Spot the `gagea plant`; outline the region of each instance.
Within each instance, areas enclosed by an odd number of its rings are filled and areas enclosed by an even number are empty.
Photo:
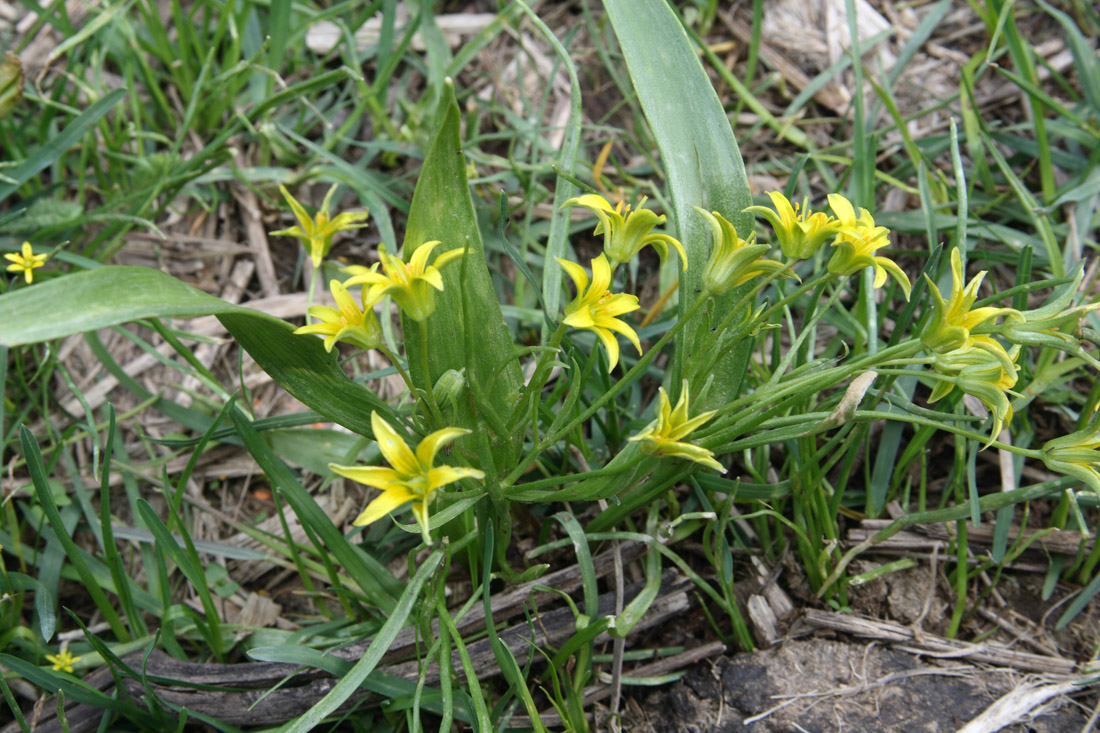
[[[890,224],[906,218],[882,209],[885,191],[823,190],[818,179],[799,175],[754,202],[728,120],[680,26],[662,1],[606,3],[666,167],[668,194],[611,196],[597,175],[588,187],[573,158],[554,181],[553,223],[540,240],[515,246],[505,223],[510,201],[502,197],[492,238],[483,232],[471,192],[456,90],[447,82],[434,113],[433,134],[399,239],[369,247],[359,261],[337,256],[341,239],[363,242],[375,224],[364,209],[334,210],[336,184],[312,212],[308,186],[267,185],[271,200],[287,204],[272,235],[301,240],[301,261],[329,291],[289,321],[225,302],[151,268],[62,266],[26,244],[10,255],[8,292],[0,296],[0,343],[17,357],[60,337],[146,319],[189,365],[196,360],[161,318],[212,315],[271,377],[309,409],[295,426],[327,421],[340,426],[346,457],[287,464],[243,392],[196,368],[213,402],[176,414],[198,437],[171,443],[200,451],[217,440],[244,444],[271,482],[283,526],[292,511],[305,529],[297,544],[261,535],[304,580],[326,623],[377,642],[352,665],[333,665],[313,648],[300,661],[343,677],[293,731],[303,730],[340,708],[374,669],[402,626],[416,625],[419,661],[442,663],[450,686],[452,661],[467,653],[457,622],[484,601],[487,633],[508,692],[491,700],[469,668],[462,701],[474,724],[492,730],[494,705],[520,705],[539,729],[537,696],[575,728],[585,728],[584,693],[595,678],[596,639],[627,637],[653,604],[668,566],[687,571],[717,635],[746,650],[754,645],[737,595],[734,548],[766,556],[793,555],[813,592],[835,608],[847,608],[849,551],[842,544],[845,517],[877,517],[894,500],[909,515],[924,510],[928,466],[922,450],[934,436],[956,450],[944,507],[959,522],[1013,502],[1011,490],[995,496],[967,483],[966,462],[982,451],[1004,451],[1057,476],[1017,501],[1051,497],[1084,533],[1085,499],[1100,493],[1098,391],[1072,410],[1077,429],[1032,448],[1031,387],[1060,367],[1093,370],[1098,365],[1084,334],[1098,305],[1087,300],[1083,265],[1045,280],[994,284],[983,268],[984,246],[966,233],[965,197],[957,198],[959,229],[927,242]],[[218,621],[211,581],[180,517],[187,477],[177,485],[164,480],[165,521],[146,503],[141,514],[153,538],[185,576],[198,601],[173,612],[169,585],[133,598],[98,565],[81,565],[105,586],[93,599],[119,644],[153,633],[127,625],[154,601],[167,616],[168,652],[177,652],[173,627],[204,639],[213,658],[225,659],[238,641]],[[524,668],[499,644],[488,603],[491,591],[536,579],[548,568],[533,561],[555,552],[580,566],[583,599],[569,599],[576,626],[568,642],[538,651]],[[592,548],[641,543],[644,588],[612,612],[600,611]],[[36,441],[68,438],[24,430],[21,444],[37,518],[67,540]],[[35,637],[26,655],[59,678],[96,661],[102,651]],[[337,526],[316,498],[340,482],[361,504]],[[639,61],[657,41],[674,51],[669,80],[642,79]],[[872,436],[887,430],[905,447],[879,469]],[[668,95],[691,94],[696,117],[669,125]],[[456,610],[448,595],[456,578],[467,584],[471,601]],[[88,308],[42,318],[44,308],[63,299]],[[1056,287],[1045,304],[1029,308],[1029,294]],[[682,548],[691,543],[712,566],[700,567]],[[382,393],[379,380],[391,374],[400,394]],[[955,570],[965,591],[967,559],[963,551]],[[917,197],[902,197],[911,215],[921,210]],[[734,520],[755,529],[755,546]]]

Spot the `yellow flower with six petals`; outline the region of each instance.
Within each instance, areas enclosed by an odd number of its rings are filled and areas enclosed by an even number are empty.
[[[852,205],[844,196],[831,193],[828,197],[829,204],[836,215],[839,227],[833,244],[834,252],[828,263],[828,272],[843,276],[849,276],[866,267],[874,267],[873,287],[878,288],[884,284],[888,274],[894,277],[908,301],[911,289],[909,279],[899,266],[887,257],[873,255],[876,251],[889,245],[889,229],[876,225],[873,218],[866,209],[860,208],[858,217]]]
[[[799,260],[810,258],[828,238],[836,234],[838,230],[838,221],[823,212],[812,212],[808,205],[808,198],[803,201],[801,207],[797,204],[793,204],[780,192],[771,190],[768,194],[776,211],[763,206],[750,206],[744,211],[762,215],[772,226],[783,254],[790,259]]]
[[[22,245],[20,253],[7,253],[3,257],[13,263],[7,266],[7,272],[22,272],[27,284],[33,284],[33,273],[34,269],[42,267],[48,258],[49,254],[35,254],[32,245],[25,241]]]
[[[557,261],[574,282],[577,288],[577,297],[565,307],[563,323],[574,328],[593,330],[608,352],[610,374],[619,360],[619,345],[613,332],[626,336],[641,355],[641,346],[636,332],[617,316],[637,310],[640,306],[636,296],[628,294],[612,294],[609,290],[612,279],[612,270],[605,255],[601,254],[592,261],[592,280],[590,285],[588,276],[583,267],[558,257]]]
[[[656,249],[662,262],[666,259],[669,244],[678,252],[684,271],[688,268],[687,256],[682,244],[672,236],[650,231],[656,226],[665,222],[666,217],[643,208],[646,198],[642,199],[637,208],[631,212],[621,200],[615,208],[602,196],[595,194],[587,194],[567,200],[563,206],[581,206],[593,212],[600,220],[592,234],[604,234],[604,249],[612,268],[630,260],[648,244]]]
[[[57,655],[45,655],[46,659],[51,662],[55,671],[64,671],[72,674],[75,670],[74,664],[80,660],[81,656],[73,656],[67,648],[62,648]]]
[[[457,248],[441,253],[432,265],[428,265],[428,256],[442,242],[434,240],[422,244],[414,251],[408,263],[386,251],[384,246],[379,248],[379,256],[384,274],[377,272],[375,267],[351,266],[344,270],[353,276],[344,283],[349,287],[358,284],[365,284],[371,286],[366,300],[375,301],[385,295],[390,295],[406,315],[415,321],[422,322],[432,315],[436,307],[434,290],[443,291],[444,285],[439,269],[462,256],[466,250]]]
[[[272,232],[271,236],[293,236],[298,238],[308,247],[312,263],[315,268],[319,267],[323,259],[329,252],[335,233],[360,228],[367,226],[364,222],[369,216],[369,211],[347,212],[331,217],[329,208],[338,184],[334,184],[327,193],[315,218],[311,218],[303,207],[288,191],[284,186],[280,185],[279,190],[290,207],[299,224],[299,226]]]
[[[661,456],[671,456],[684,458],[725,473],[726,469],[715,459],[712,451],[683,441],[689,434],[713,418],[717,411],[708,411],[700,414],[693,418],[688,419],[689,393],[689,385],[686,379],[682,382],[681,395],[674,409],[663,387],[659,389],[659,401],[656,421],[640,433],[628,439],[632,442],[640,442],[642,452],[648,455]]]
[[[1013,369],[1012,361],[1004,347],[989,335],[972,335],[972,330],[991,320],[1003,315],[1020,317],[1019,312],[1011,308],[984,307],[972,309],[979,288],[985,276],[985,271],[978,273],[964,286],[961,256],[957,248],[951,251],[951,265],[953,288],[950,300],[945,302],[936,284],[925,274],[932,296],[933,315],[921,336],[922,343],[929,351],[944,354],[957,350],[981,349],[987,351],[999,360],[1006,371]]]
[[[334,278],[330,283],[330,290],[338,307],[334,308],[327,306],[311,306],[307,313],[322,322],[304,326],[295,330],[293,334],[318,334],[325,335],[324,346],[330,353],[336,341],[344,341],[364,349],[377,349],[382,343],[382,329],[372,308],[379,298],[363,302],[362,307],[357,304],[344,285]],[[363,297],[368,295],[364,288]]]
[[[372,429],[381,453],[393,468],[374,466],[345,466],[329,463],[329,468],[340,475],[382,491],[352,523],[356,526],[366,526],[410,502],[412,510],[426,544],[432,544],[428,514],[428,508],[437,489],[464,478],[484,479],[484,473],[477,469],[444,465],[432,467],[437,453],[447,443],[470,432],[465,429],[450,427],[435,431],[424,438],[413,452],[397,432],[375,412],[371,413]]]

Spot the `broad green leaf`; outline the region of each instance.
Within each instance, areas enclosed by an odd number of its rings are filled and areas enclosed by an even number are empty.
[[[369,413],[375,409],[394,421],[390,408],[367,388],[347,377],[339,366],[336,354],[327,354],[318,338],[294,336],[292,326],[277,318],[245,307],[235,306],[152,268],[128,266],[98,268],[38,283],[0,296],[0,311],[6,315],[0,323],[0,344],[7,347],[46,341],[145,318],[163,317],[180,318],[214,315],[264,370],[294,397],[328,419],[362,435],[371,435]],[[57,304],[71,304],[65,309]]]
[[[466,177],[466,160],[461,149],[459,109],[455,100],[453,84],[448,82],[445,86],[439,125],[429,149],[414,195],[404,241],[403,255],[407,259],[418,246],[427,241],[442,240],[438,252],[456,248],[469,248],[467,254],[441,269],[445,290],[437,293],[437,310],[428,320],[428,381],[421,367],[419,324],[404,318],[405,346],[414,377],[419,385],[432,385],[447,369],[463,370],[481,410],[491,406],[505,412],[515,403],[522,380],[520,366],[514,357],[512,339],[504,320],[490,276]],[[459,403],[458,425],[474,428],[476,423],[465,400]]]
[[[723,214],[743,237],[753,230],[753,219],[742,211],[752,203],[744,165],[726,113],[676,14],[663,0],[603,0],[624,56],[631,79],[660,151],[662,163],[668,179],[678,234],[688,254],[688,271],[681,275],[679,306],[681,318],[696,298],[710,246],[711,234],[704,220],[690,208],[694,205]],[[700,409],[720,406],[734,397],[739,390],[749,352],[749,343],[743,343],[721,359],[714,369],[715,381]],[[674,369],[679,373],[688,357],[710,340],[708,319],[700,313],[676,341]],[[739,288],[718,299],[715,312],[722,315],[742,296]]]

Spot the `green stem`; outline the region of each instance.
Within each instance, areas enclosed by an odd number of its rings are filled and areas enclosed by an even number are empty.
[[[506,487],[512,486],[515,480],[524,474],[536,457],[546,446],[553,445],[579,425],[586,421],[621,391],[639,377],[663,348],[686,324],[699,311],[709,298],[709,294],[703,294],[698,298],[685,315],[672,326],[653,347],[652,346],[623,377],[579,416],[560,428],[557,432],[536,444],[502,483]]]
[[[384,344],[377,347],[396,369],[400,375],[409,390],[411,396],[415,398],[416,391],[415,386],[408,372],[402,367],[398,358]]]
[[[428,326],[426,320],[422,321],[417,321],[420,333],[420,348],[421,368],[425,382],[425,399],[428,405],[431,416],[438,429],[444,426],[443,418],[435,399],[429,364],[428,351]]]

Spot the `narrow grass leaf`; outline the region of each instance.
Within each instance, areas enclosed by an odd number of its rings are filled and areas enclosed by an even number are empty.
[[[24,458],[34,486],[37,499],[59,543],[73,567],[77,572],[88,594],[120,641],[129,641],[131,637],[114,608],[85,562],[83,557],[63,523],[50,489],[37,440],[25,425],[20,427],[20,435]]]
[[[360,688],[366,678],[372,673],[403,627],[419,598],[422,588],[442,562],[444,549],[436,549],[416,571],[398,601],[392,607],[385,622],[371,642],[365,654],[346,675],[342,677],[329,693],[308,711],[292,723],[283,733],[304,733],[313,729],[338,708]]]
[[[321,542],[320,551],[330,553],[358,585],[371,602],[387,614],[392,614],[402,585],[381,563],[350,543],[306,490],[301,485],[287,465],[273,453],[263,438],[243,415],[235,411],[231,415],[240,437],[251,454],[298,516],[302,523],[316,533]]]
[[[72,147],[127,94],[125,89],[117,89],[110,92],[91,105],[57,135],[49,137],[46,143],[17,165],[4,171],[7,182],[0,183],[0,201],[2,201],[32,177],[53,163]]]

